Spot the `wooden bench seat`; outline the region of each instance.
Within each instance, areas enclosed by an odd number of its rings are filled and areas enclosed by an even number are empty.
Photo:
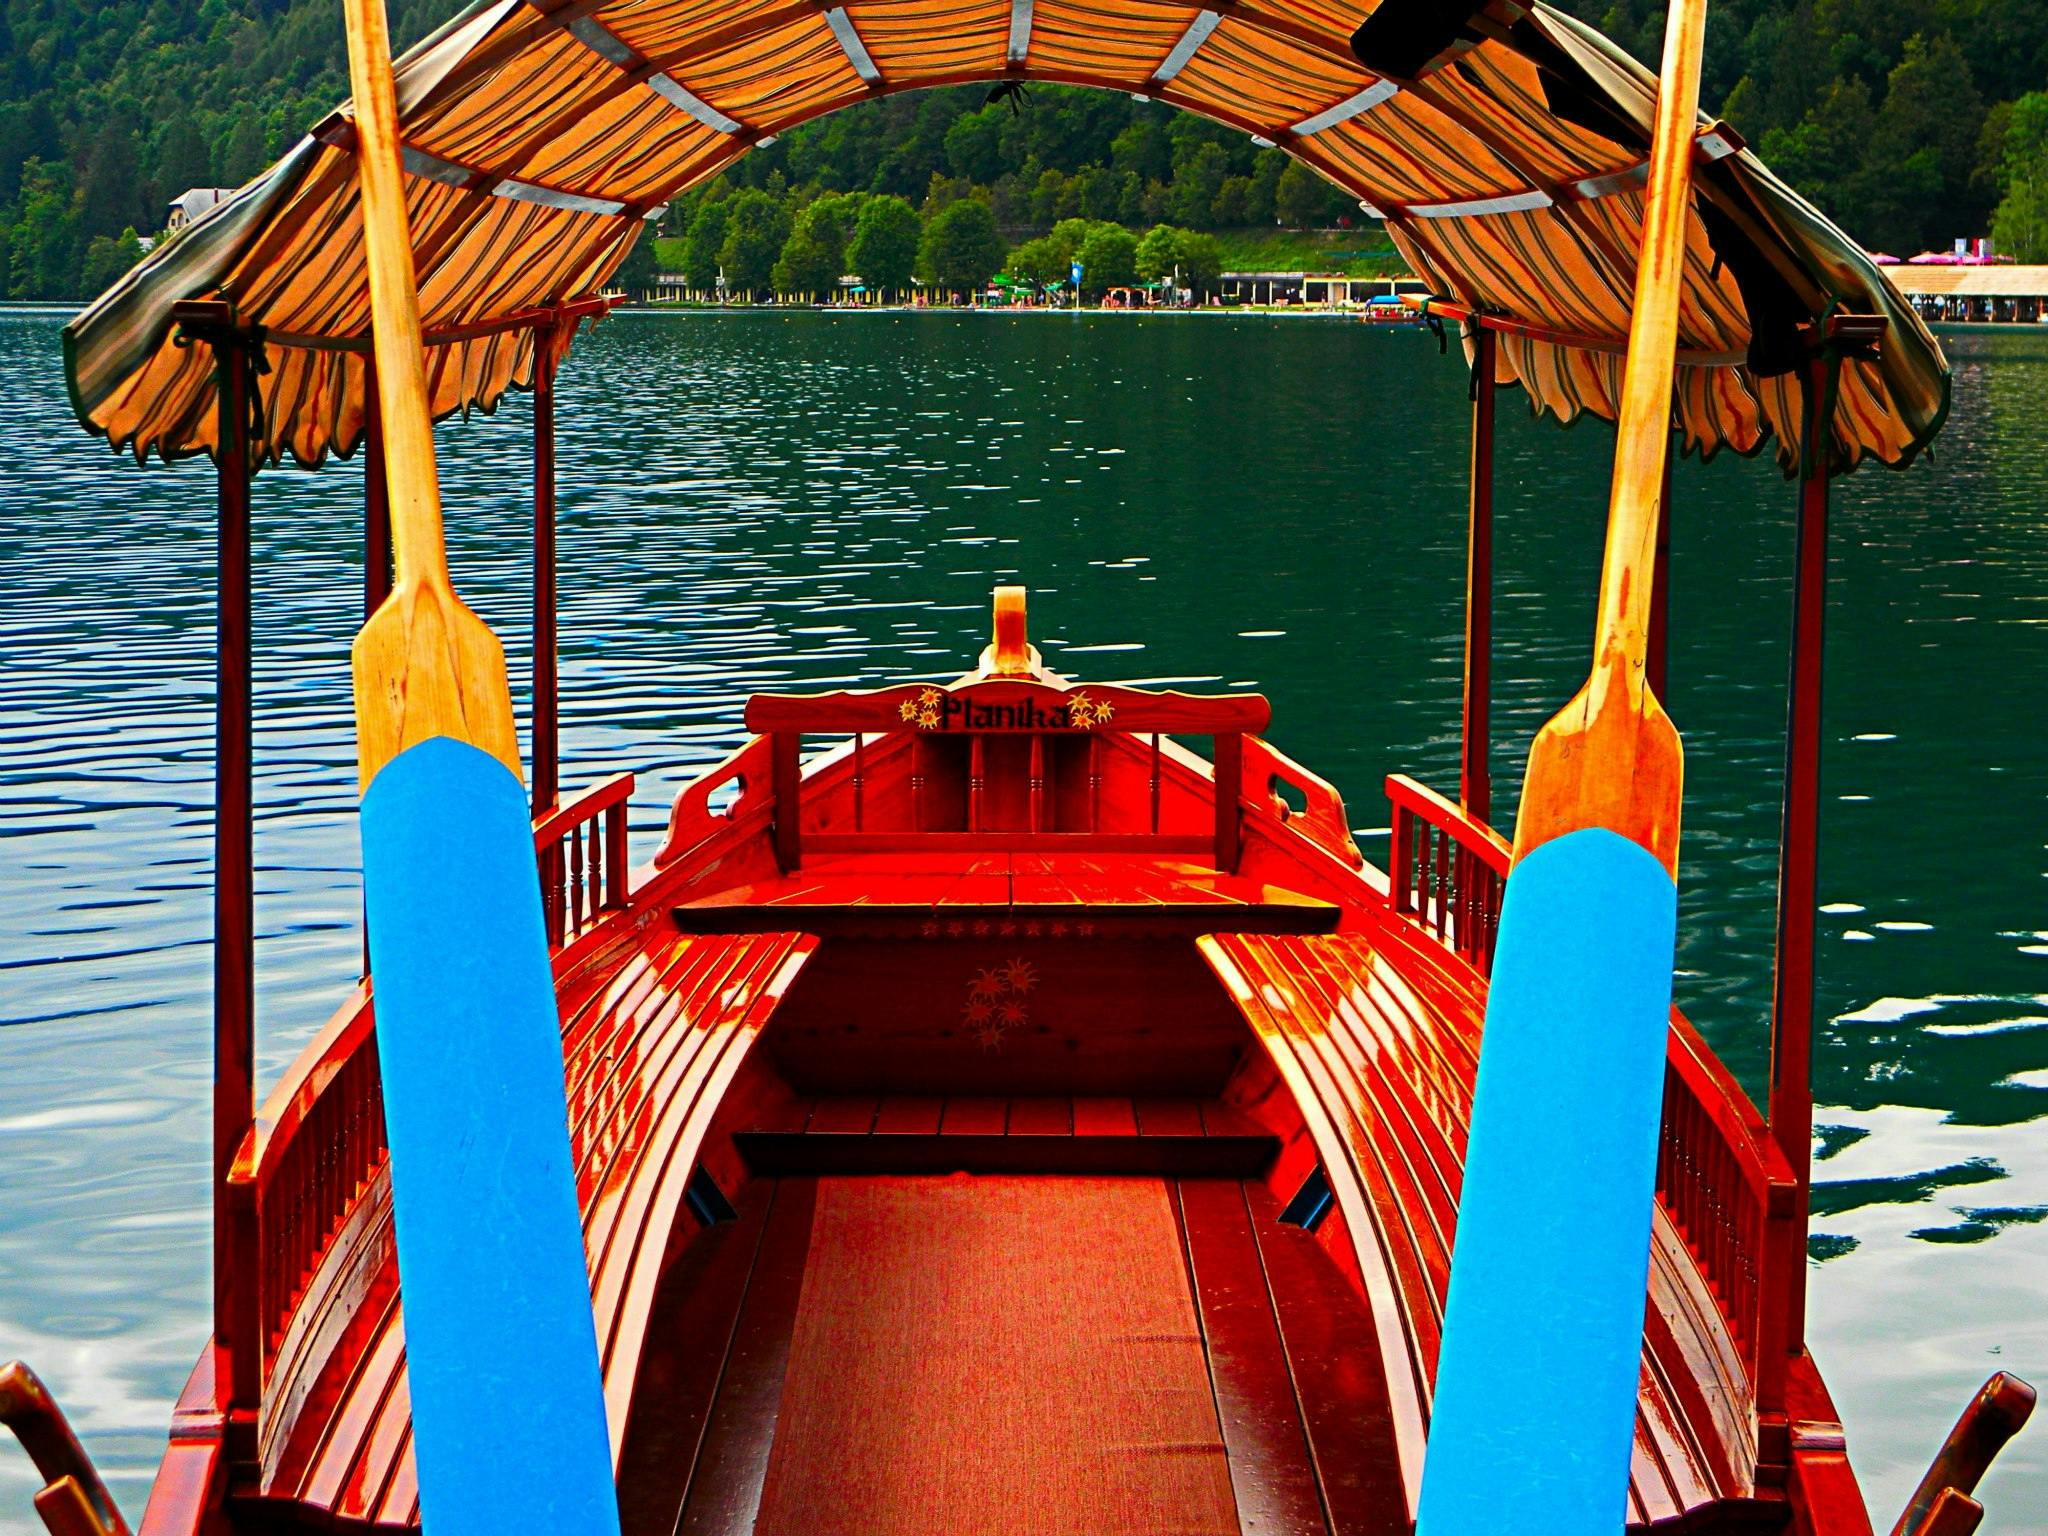
[[[1468,968],[1420,946],[1382,953],[1402,941],[1390,935],[1273,936],[1222,934],[1199,940],[1200,949],[1255,1033],[1300,1108],[1349,1233],[1371,1307],[1410,1499],[1417,1488],[1438,1351],[1484,1005],[1484,983]],[[1711,1503],[1731,1513],[1750,1507],[1761,1520],[1774,1512],[1753,1499],[1753,1462],[1729,1455],[1691,1400],[1695,1358],[1712,1358],[1739,1372],[1733,1344],[1678,1232],[1660,1207],[1655,1217],[1646,1341],[1629,1508],[1630,1530],[1659,1528]]]
[[[800,1101],[777,1123],[738,1132],[734,1139],[753,1173],[765,1175],[972,1173],[1136,1174],[1244,1178],[1262,1173],[1278,1149],[1277,1139],[1249,1118],[1221,1103],[1191,1099],[1084,1097],[839,1097]]]
[[[597,982],[565,987],[561,1000],[570,1131],[616,1458],[663,1261],[713,1114],[760,1031],[818,941],[791,931],[714,938],[658,930],[647,935],[640,950]],[[399,1528],[419,1521],[403,1337],[403,1310],[397,1287],[386,1168],[357,1202],[365,1218],[359,1242],[374,1263],[332,1267],[366,1290],[362,1347],[329,1356],[355,1365],[335,1379],[273,1382],[273,1392],[298,1393],[304,1404],[265,1456],[263,1495],[327,1512],[338,1522]],[[351,1298],[308,1293],[306,1308],[347,1305]]]
[[[677,926],[685,932],[736,933],[795,926],[824,937],[853,934],[935,937],[926,925],[983,921],[1052,926],[1086,921],[1094,930],[1194,936],[1207,932],[1319,933],[1335,930],[1341,913],[1334,903],[1217,869],[1199,860],[1136,854],[1000,853],[967,854],[925,852],[818,857],[787,876],[730,889],[672,909]]]

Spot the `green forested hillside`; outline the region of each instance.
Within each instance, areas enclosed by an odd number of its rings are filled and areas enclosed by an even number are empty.
[[[0,10],[0,293],[17,298],[80,298],[103,287],[136,252],[123,233],[156,229],[166,200],[190,185],[237,185],[269,162],[348,91],[335,0],[7,0]],[[2048,0],[1713,0],[1705,95],[1775,167],[1869,245],[1907,254],[1958,236],[1995,232],[2005,249],[2048,260]],[[935,211],[964,195],[983,202],[1012,237],[1070,218],[1204,229],[1328,225],[1351,208],[1276,151],[1259,151],[1240,134],[1119,95],[1032,86],[1021,112],[975,88],[883,99],[803,127],[740,164],[732,180],[773,193],[792,216],[821,191],[890,192]],[[1564,0],[1567,6],[1654,62],[1664,11],[1647,0]],[[420,36],[458,8],[457,0],[394,0],[394,27],[402,41]],[[695,198],[677,206],[665,233],[686,235]]]

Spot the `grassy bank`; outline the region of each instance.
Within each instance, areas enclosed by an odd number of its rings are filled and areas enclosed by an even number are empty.
[[[1216,232],[1226,270],[1331,273],[1356,276],[1404,275],[1408,269],[1379,225],[1368,224],[1357,229],[1320,231],[1268,229],[1248,229]]]
[[[1216,232],[1225,270],[1334,273],[1357,276],[1404,274],[1408,270],[1382,229],[1376,223],[1353,229],[1319,231],[1258,228]],[[654,243],[656,266],[666,274],[682,270],[685,241],[680,238],[658,238]]]

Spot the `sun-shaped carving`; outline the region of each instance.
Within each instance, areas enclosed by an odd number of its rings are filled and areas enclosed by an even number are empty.
[[[940,689],[928,687],[921,690],[915,698],[906,700],[899,704],[899,715],[903,720],[914,723],[921,730],[934,730],[940,727],[943,695]]]
[[[1093,699],[1085,691],[1076,693],[1069,698],[1067,705],[1069,718],[1075,726],[1085,729],[1090,729],[1106,723],[1115,711],[1111,701]]]
[[[996,1010],[993,1001],[983,996],[977,995],[970,997],[963,1010],[963,1016],[966,1023],[970,1028],[979,1029],[990,1024],[994,1018]]]
[[[1027,1020],[1027,1006],[1020,1000],[1012,998],[1002,1002],[995,1010],[998,1023],[1004,1028],[1022,1026]]]
[[[1000,971],[1005,990],[1020,994],[1028,993],[1035,987],[1037,980],[1035,966],[1021,958],[1014,958]]]
[[[899,718],[906,722],[914,721],[918,714],[919,707],[916,699],[905,699],[899,705]]]
[[[988,967],[979,971],[970,983],[970,995],[978,998],[999,996],[1011,986],[1008,967]]]
[[[976,1030],[977,1036],[985,1051],[999,1049],[1005,1032],[1003,1025],[999,1022],[992,1021]]]

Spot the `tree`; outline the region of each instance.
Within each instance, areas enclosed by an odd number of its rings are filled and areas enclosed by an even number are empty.
[[[1275,193],[1275,213],[1280,223],[1290,229],[1326,227],[1330,220],[1332,190],[1329,184],[1301,161],[1290,159],[1279,179]]]
[[[782,200],[766,190],[748,188],[737,193],[729,200],[725,235],[718,259],[729,291],[753,297],[768,291],[774,264],[790,234],[791,220]]]
[[[1054,224],[1047,237],[1061,256],[1063,264],[1068,263],[1077,255],[1083,243],[1096,226],[1090,221],[1079,218],[1069,218]]]
[[[1117,174],[1102,166],[1090,166],[1076,177],[1080,216],[1090,220],[1114,220],[1118,214],[1122,184]]]
[[[1111,288],[1128,286],[1136,281],[1137,273],[1135,262],[1138,240],[1130,231],[1114,224],[1101,224],[1092,229],[1080,248],[1078,255],[1084,269],[1083,286],[1088,295],[1098,296]]]
[[[632,236],[632,242],[611,280],[612,284],[625,292],[630,299],[638,299],[656,286],[658,271],[654,253],[654,238],[651,226],[643,219]]]
[[[1926,248],[1945,244],[1950,237],[1980,232],[1989,209],[1989,200],[1969,187],[1985,110],[1962,51],[1951,37],[1914,35],[1905,42],[1901,62],[1891,71],[1875,131],[1862,147],[1866,205],[1838,204],[1838,212],[1868,219],[1866,237],[1889,247]],[[1906,174],[1884,174],[1896,167]]]
[[[1065,281],[1069,274],[1069,257],[1046,235],[1020,243],[1010,252],[1005,268],[1010,275],[1044,286]]]
[[[143,252],[137,232],[130,226],[124,229],[118,238],[102,235],[93,237],[87,244],[83,258],[81,277],[82,297],[96,296],[111,287],[142,258]]]
[[[2048,262],[2048,91],[2026,94],[2013,103],[2005,124],[1998,171],[1999,202],[1992,218],[1992,234],[1999,249],[2025,262]]]
[[[62,162],[48,164],[36,158],[22,168],[19,212],[10,234],[10,297],[29,300],[78,298],[80,282],[77,217],[69,167]]]
[[[1222,249],[1215,236],[1200,232],[1184,231],[1179,242],[1179,264],[1178,279],[1181,285],[1205,296],[1215,290],[1222,271]]]
[[[1251,180],[1248,176],[1233,176],[1225,178],[1214,201],[1212,215],[1215,226],[1221,228],[1235,228],[1245,226],[1249,221],[1248,211]]]
[[[770,281],[777,294],[835,292],[846,264],[845,231],[841,199],[829,197],[814,201],[799,214],[773,268]]]
[[[718,285],[720,255],[726,235],[728,210],[726,200],[706,200],[699,203],[685,237],[683,275],[689,288],[709,292]]]
[[[261,122],[253,109],[245,109],[236,119],[220,146],[218,153],[219,170],[215,184],[230,187],[240,187],[257,176],[266,166],[265,138]]]
[[[1109,144],[1110,164],[1118,170],[1133,173],[1141,179],[1165,179],[1171,172],[1171,147],[1156,121],[1149,118],[1141,118],[1127,125]]]
[[[95,137],[86,160],[79,187],[79,232],[86,237],[104,236],[111,239],[126,227],[149,222],[150,211],[143,206],[139,157],[134,136],[120,123],[107,123]]]
[[[1875,115],[1868,87],[1861,81],[1835,81],[1823,99],[1794,128],[1768,130],[1762,142],[1762,155],[1786,181],[1824,207],[1847,209],[1860,206],[1864,190],[1862,168],[1865,151],[1875,129]]]
[[[1147,232],[1137,243],[1134,253],[1134,263],[1137,274],[1147,281],[1155,281],[1172,276],[1179,259],[1181,239],[1185,232],[1160,223]]]
[[[1276,216],[1276,197],[1278,184],[1291,160],[1282,150],[1270,149],[1261,151],[1255,162],[1246,195],[1246,218],[1249,223],[1263,225],[1272,223]]]
[[[919,275],[943,291],[955,293],[979,291],[1002,265],[1008,250],[985,201],[965,198],[940,210],[926,225],[918,256]]]
[[[1047,226],[1054,222],[1067,180],[1058,169],[1045,169],[1039,176],[1030,196],[1031,223]]]
[[[892,296],[908,288],[915,270],[922,228],[914,210],[901,198],[886,195],[870,197],[859,213],[854,236],[846,252],[847,262],[868,287]]]
[[[1150,230],[1136,245],[1135,263],[1138,276],[1150,281],[1173,277],[1182,287],[1204,294],[1213,290],[1221,271],[1221,247],[1214,235],[1159,225]]]
[[[210,184],[210,161],[204,140],[190,115],[180,110],[165,124],[156,151],[157,174],[156,183],[160,201],[165,202],[191,188]],[[151,210],[153,217],[161,218],[161,207]]]
[[[1206,227],[1213,221],[1215,201],[1229,170],[1228,156],[1221,146],[1212,142],[1202,144],[1177,167],[1170,189],[1172,215],[1179,224],[1190,227]]]
[[[946,130],[943,141],[946,160],[956,176],[982,183],[993,182],[1005,169],[1001,141],[1003,109],[999,106],[986,106],[980,112],[962,115]]]

